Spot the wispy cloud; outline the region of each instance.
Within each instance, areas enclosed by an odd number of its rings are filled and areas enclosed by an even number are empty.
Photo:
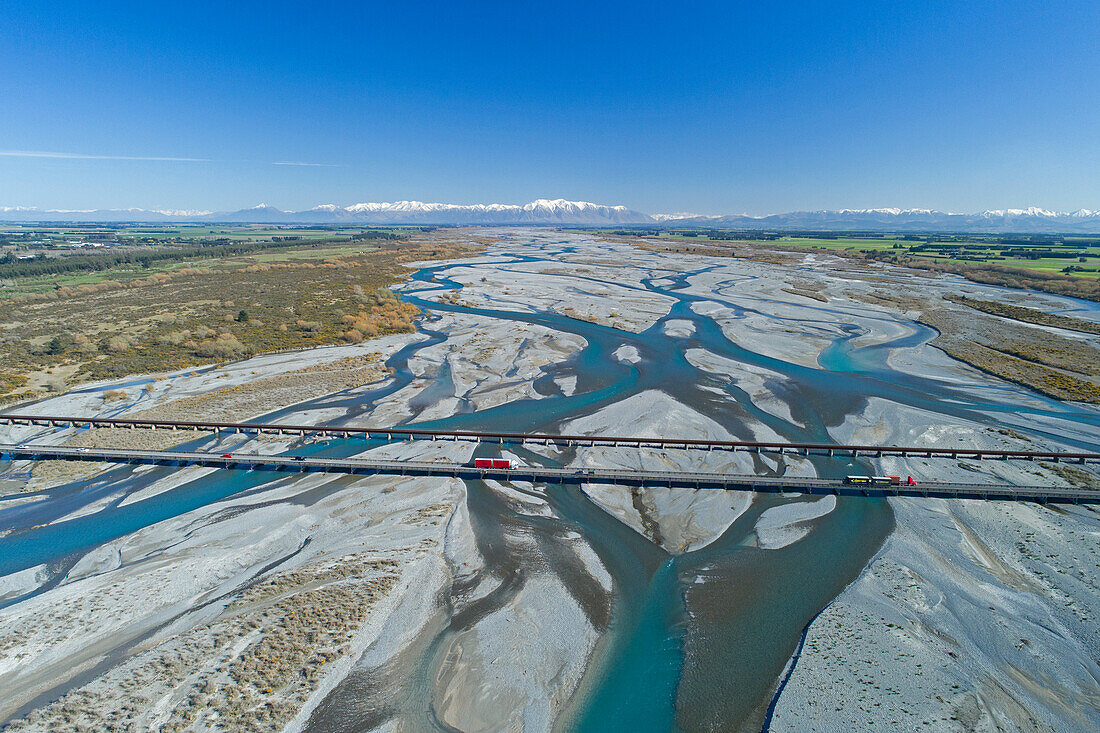
[[[21,150],[0,150],[0,157],[91,160],[153,161],[160,162],[219,162],[208,158],[157,156],[108,155],[64,152]],[[298,161],[273,161],[270,165],[306,167],[347,167],[347,165]],[[240,163],[262,163],[258,161],[234,161]]]
[[[106,155],[76,153],[41,151],[13,150],[0,150],[0,157],[46,158],[55,159],[119,160],[146,161],[191,162],[211,162],[210,159],[202,158],[158,156],[140,156]]]
[[[288,161],[277,161],[272,163],[273,165],[286,166],[317,167],[346,167],[345,165],[339,164],[318,163],[310,162]]]

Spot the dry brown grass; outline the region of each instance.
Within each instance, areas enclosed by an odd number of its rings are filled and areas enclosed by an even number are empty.
[[[820,293],[813,290],[792,287],[790,288],[782,288],[783,291],[791,294],[800,296],[824,303],[829,303],[828,298]]]
[[[1049,313],[1036,309],[997,302],[970,298],[963,296],[948,296],[949,300],[975,309],[986,313],[1024,322],[1054,327],[1092,334],[1100,334],[1100,325],[1091,321]]]
[[[344,358],[330,363],[316,365],[274,376],[252,380],[242,384],[176,400],[128,415],[135,419],[194,421],[236,422],[248,419],[282,407],[375,382],[386,376],[387,372],[379,355],[373,353]]]
[[[137,730],[140,718],[151,710],[152,696],[173,693],[163,700],[167,722],[158,730],[213,729],[241,731],[279,730],[293,717],[316,688],[329,663],[347,652],[353,635],[369,617],[378,602],[393,590],[399,579],[399,562],[362,553],[275,575],[241,594],[218,620],[176,636],[140,656],[121,683],[100,689],[88,685],[70,692],[61,699],[11,723],[7,730]]]
[[[1085,341],[1067,338],[981,314],[941,299],[923,299],[910,295],[896,295],[881,290],[865,295],[852,294],[856,299],[909,311],[919,311],[918,320],[940,332],[932,344],[956,359],[1002,379],[1028,387],[1055,399],[1100,403],[1100,372],[1095,365],[1100,364],[1100,348]]]
[[[0,403],[35,397],[45,392],[45,385],[27,376],[50,367],[71,366],[67,387],[91,380],[167,371],[215,361],[233,360],[255,354],[343,342],[372,336],[411,331],[419,311],[395,298],[386,287],[404,279],[410,271],[404,263],[420,260],[469,256],[481,246],[461,241],[436,241],[428,236],[419,240],[388,243],[369,253],[318,262],[304,261],[255,265],[248,260],[222,262],[217,269],[183,268],[170,275],[151,276],[123,284],[111,281],[6,300],[0,318]],[[249,318],[238,318],[243,309]]]

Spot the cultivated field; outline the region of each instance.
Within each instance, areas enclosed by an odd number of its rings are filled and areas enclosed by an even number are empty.
[[[756,259],[759,249],[767,252],[818,250],[857,260],[883,261],[931,272],[950,272],[981,283],[1025,288],[1100,301],[1100,239],[1057,235],[936,235],[858,234],[751,232],[700,229],[670,230],[622,230],[614,232],[615,236],[638,237],[664,242],[673,251],[697,251],[713,255],[722,250]]]

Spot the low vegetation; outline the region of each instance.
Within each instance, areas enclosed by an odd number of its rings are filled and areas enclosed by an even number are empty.
[[[948,299],[986,313],[1024,322],[1093,334],[1100,334],[1100,324],[1080,319],[1049,313],[1036,309],[997,302],[970,298],[963,296],[949,296]]]
[[[1100,490],[1100,478],[1091,472],[1069,466],[1063,464],[1041,463],[1043,467],[1059,476],[1075,487],[1096,490]]]
[[[1000,378],[1025,386],[1057,399],[1100,404],[1100,375],[1095,367],[1100,361],[1100,349],[1085,341],[1067,338],[1051,333],[1040,333],[1036,329],[959,308],[944,300],[926,300],[910,295],[900,295],[884,291],[876,291],[868,295],[855,297],[870,302],[892,306],[902,310],[919,311],[918,321],[937,330],[939,334],[932,343],[952,357]]]
[[[797,295],[824,303],[828,303],[828,297],[821,292],[825,287],[823,283],[804,281],[791,282],[791,287],[782,288],[783,291],[794,295]]]
[[[349,652],[352,639],[377,606],[398,584],[400,565],[393,559],[361,553],[337,558],[324,564],[287,571],[261,581],[237,597],[217,619],[169,638],[151,649],[139,652],[128,664],[126,676],[110,686],[88,684],[10,724],[6,730],[135,730],[151,728],[164,731],[203,730],[266,731],[283,729],[316,689],[331,663]]]
[[[206,363],[239,359],[256,354],[338,343],[355,343],[380,335],[411,331],[419,310],[399,299],[388,287],[407,276],[406,262],[472,253],[478,245],[436,241],[427,236],[417,239],[372,241],[368,246],[348,245],[333,255],[315,258],[311,246],[252,250],[245,256],[221,258],[216,267],[180,262],[171,270],[128,280],[107,269],[96,283],[62,286],[60,273],[54,288],[41,293],[20,288],[22,281],[10,283],[0,322],[0,402],[31,398],[50,390],[59,391],[85,381],[172,370]]]
[[[387,372],[378,353],[370,353],[340,359],[276,375],[250,379],[243,383],[167,402],[129,415],[136,419],[190,421],[239,422],[284,406],[372,383],[386,376]]]

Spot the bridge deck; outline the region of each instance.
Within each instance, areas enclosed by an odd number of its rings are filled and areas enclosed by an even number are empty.
[[[59,459],[166,465],[200,465],[226,469],[233,469],[447,477],[557,483],[597,483],[642,486],[663,486],[685,488],[873,496],[908,496],[1078,503],[1100,503],[1100,491],[1044,486],[1013,486],[1002,484],[977,484],[926,482],[916,486],[850,486],[838,480],[796,477],[772,477],[704,472],[645,471],[621,469],[583,469],[528,466],[512,469],[479,468],[460,464],[354,458],[340,459],[278,455],[233,454],[229,457],[214,453],[69,448],[57,446],[30,446],[0,445],[0,460],[55,458]]]
[[[175,430],[184,429],[220,432],[263,433],[336,437],[361,437],[390,440],[462,440],[508,444],[538,444],[542,445],[652,447],[658,448],[743,451],[780,454],[861,456],[912,456],[932,458],[1070,461],[1079,463],[1100,462],[1100,453],[1084,452],[984,450],[971,447],[914,447],[739,441],[582,435],[536,434],[433,430],[395,427],[385,428],[247,423],[142,420],[119,418],[88,418],[68,416],[37,416],[5,414],[0,416],[0,425],[32,425],[48,427],[115,427]]]

